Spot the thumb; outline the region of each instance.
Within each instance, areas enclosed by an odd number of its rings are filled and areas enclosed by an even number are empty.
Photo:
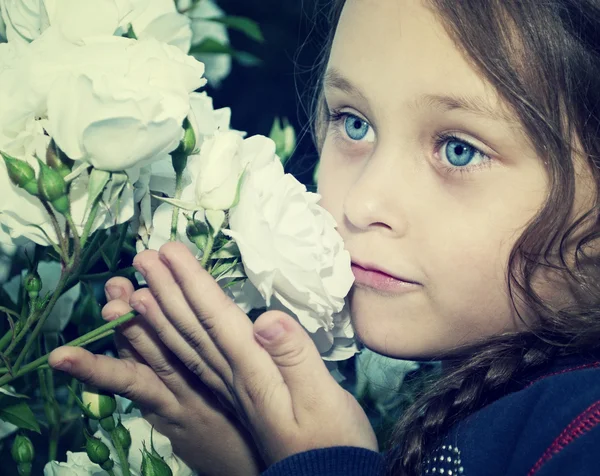
[[[268,353],[277,367],[290,392],[293,402],[298,404],[298,400],[314,401],[315,396],[327,390],[331,384],[338,385],[331,376],[314,343],[307,333],[297,321],[287,314],[277,311],[270,311],[261,315],[254,323],[254,332],[256,339]]]

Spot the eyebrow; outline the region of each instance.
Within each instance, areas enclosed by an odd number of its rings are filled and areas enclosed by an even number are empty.
[[[415,109],[426,107],[448,112],[450,111],[459,110],[498,121],[503,121],[509,123],[517,123],[517,119],[507,111],[493,106],[482,98],[474,96],[452,95],[425,94],[412,101],[410,107]],[[335,68],[330,68],[325,74],[323,83],[325,88],[337,89],[356,97],[368,103],[368,99],[364,93],[347,79]]]

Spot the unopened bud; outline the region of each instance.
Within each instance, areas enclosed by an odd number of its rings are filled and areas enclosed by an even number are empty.
[[[202,222],[198,221],[191,217],[186,216],[187,219],[186,234],[189,240],[196,245],[198,249],[202,251],[205,248],[209,231],[208,227]]]
[[[293,153],[296,146],[296,135],[293,127],[285,117],[282,122],[279,118],[276,118],[273,124],[270,134],[270,138],[275,142],[276,148],[276,153],[284,164]]]
[[[182,150],[183,154],[187,156],[192,155],[195,149],[196,145],[196,138],[195,133],[191,124],[187,118],[183,121],[184,132],[184,136],[181,143]]]
[[[31,299],[36,299],[38,296],[42,288],[42,282],[40,277],[37,271],[33,270],[26,275],[24,281],[24,287],[30,298]]]
[[[66,184],[62,176],[56,171],[52,169],[42,162],[38,160],[40,167],[40,173],[38,179],[38,187],[40,196],[45,200],[51,203],[56,210],[63,215],[68,213],[69,209],[69,201],[67,195],[67,189]]]
[[[172,470],[170,468],[164,460],[156,451],[152,444],[151,448],[151,452],[148,451],[144,442],[143,446],[142,455],[141,476],[173,476]]]
[[[121,446],[127,454],[131,446],[132,442],[130,433],[121,422],[120,419],[118,423],[112,433],[111,437],[119,442]]]
[[[5,163],[9,177],[14,184],[19,187],[24,189],[32,195],[38,195],[38,185],[35,176],[35,170],[26,162],[12,157],[0,151]]]
[[[101,420],[110,416],[115,412],[117,405],[114,395],[102,391],[93,387],[88,386],[83,390],[81,398],[85,413],[90,418]]]
[[[101,465],[105,463],[110,460],[110,451],[107,445],[98,438],[92,436],[86,435],[86,452],[90,460],[94,463]]]
[[[11,454],[15,462],[20,463],[30,463],[34,460],[35,452],[34,447],[31,441],[26,435],[18,434],[14,440],[11,450]]]
[[[74,161],[70,159],[61,151],[52,139],[46,151],[46,162],[48,166],[59,173],[63,178],[70,174],[74,165]]]

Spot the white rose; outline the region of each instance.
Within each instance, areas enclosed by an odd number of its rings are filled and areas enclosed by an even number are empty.
[[[80,43],[84,38],[105,35],[113,35],[115,31],[123,22],[125,18],[132,10],[132,6],[129,0],[0,0],[0,5],[7,29],[6,34],[9,41],[31,42],[37,39],[51,26],[59,31],[65,38],[74,43]]]
[[[327,333],[333,333],[335,326],[333,315],[341,311],[344,305],[344,300],[353,282],[349,253],[344,250],[342,239],[335,229],[335,223],[330,214],[317,204],[320,197],[310,192],[292,176],[284,173],[281,164],[277,161],[256,170],[250,170],[243,179],[239,202],[230,212],[230,230],[225,232],[234,238],[240,250],[246,274],[270,306],[272,298],[296,315],[303,326],[311,333],[315,333],[321,329]]]
[[[188,17],[179,13],[176,8],[174,0],[134,0],[134,9],[131,15],[127,18],[131,23],[134,33],[139,40],[143,40],[152,38],[177,47],[187,54],[191,46],[192,36],[191,22]]]
[[[211,39],[225,45],[229,45],[229,36],[226,28],[223,24],[207,20],[224,16],[223,10],[212,0],[202,0],[190,9],[187,13],[191,20],[191,26],[193,35],[192,40],[192,45],[197,45],[201,43],[206,39]],[[216,86],[231,73],[232,60],[230,54],[217,54],[197,53],[193,55],[205,64],[206,70],[205,75],[211,85]],[[190,0],[183,0],[179,2],[180,9],[186,9],[192,6]]]
[[[51,27],[59,30],[64,37],[74,43],[81,43],[86,38],[113,35],[119,26],[123,24],[127,16],[132,11],[133,7],[130,0],[43,0]]]
[[[68,64],[65,69],[68,74],[62,74],[53,83],[48,95],[48,131],[62,150],[73,160],[84,160],[100,170],[121,171],[136,165],[142,165],[162,156],[176,148],[183,135],[182,123],[189,112],[189,94],[206,82],[201,79],[203,65],[174,47],[151,40],[141,42],[115,37],[103,42],[95,42],[77,49],[69,60],[76,61],[84,56],[99,55],[102,61],[79,66],[75,63]],[[52,61],[47,67],[57,69]]]
[[[197,169],[195,195],[196,193],[196,204],[204,209],[219,210],[228,210],[234,202],[237,193],[238,185],[243,169],[242,159],[239,152],[243,139],[235,132],[229,131],[218,134],[204,142],[197,160]]]
[[[68,451],[67,454],[67,462],[61,462],[53,461],[47,463],[44,468],[44,476],[105,476],[106,472],[98,465],[91,462],[85,452],[79,452],[75,453]]]
[[[0,114],[0,147],[5,148],[5,142],[13,140],[22,132],[25,127],[31,127],[31,120],[40,112],[42,99],[27,84],[27,70],[31,55],[30,48],[26,44],[12,42],[0,44],[0,104],[2,104],[2,114]]]
[[[218,109],[214,109],[212,97],[208,96],[206,92],[200,93],[192,93],[190,96],[190,105],[191,109],[189,119],[196,137],[196,148],[200,148],[205,138],[213,136],[216,132],[229,130],[231,117],[231,109],[227,107]],[[242,138],[246,134],[242,132],[238,132]]]
[[[0,6],[1,14],[6,26],[6,37],[8,41],[16,41],[29,42],[39,37],[42,32],[48,27],[49,21],[43,0],[0,0]]]

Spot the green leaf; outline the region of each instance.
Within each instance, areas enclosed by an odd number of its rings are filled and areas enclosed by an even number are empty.
[[[110,172],[104,171],[105,170],[92,169],[92,173],[91,171],[88,184],[88,198],[86,206],[86,214],[91,208],[96,199],[102,194],[111,176]]]
[[[220,23],[233,30],[239,31],[255,41],[262,43],[264,42],[264,37],[258,23],[246,17],[236,16],[224,16],[222,17],[206,19],[209,21]]]
[[[189,52],[190,55],[201,54],[226,54],[230,55],[240,63],[245,66],[255,66],[261,63],[260,59],[250,53],[237,51],[230,46],[222,43],[212,38],[207,38],[198,44],[193,46],[192,47]]]
[[[30,407],[24,402],[19,402],[19,403],[5,407],[0,410],[0,419],[10,423],[20,428],[29,430],[41,433],[39,425]]]
[[[9,387],[0,387],[0,394],[2,394],[15,399],[29,399],[29,396],[23,394],[19,394]]]
[[[211,254],[211,258],[221,259],[225,259],[239,257],[240,253],[239,249],[237,245],[234,241],[229,241],[229,242],[216,251]]]
[[[196,205],[197,204],[176,199],[166,198],[168,197],[162,197],[152,194],[152,196],[158,200],[169,204],[183,210],[192,211],[199,211],[204,209]]]

